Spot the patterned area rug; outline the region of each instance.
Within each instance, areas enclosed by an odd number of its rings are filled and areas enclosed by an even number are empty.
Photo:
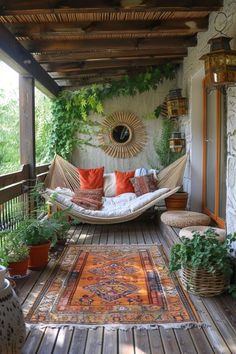
[[[65,249],[61,257],[53,269],[43,288],[38,295],[32,307],[26,315],[26,322],[48,325],[57,325],[68,324],[80,326],[94,326],[105,325],[118,328],[133,326],[146,328],[163,325],[167,328],[187,327],[194,324],[199,323],[199,319],[190,300],[176,279],[169,276],[165,255],[161,246],[151,245],[69,245]]]

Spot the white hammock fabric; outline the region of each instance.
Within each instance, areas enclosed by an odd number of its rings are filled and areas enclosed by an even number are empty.
[[[111,224],[129,221],[136,218],[148,209],[156,204],[160,201],[177,192],[181,186],[187,158],[187,156],[182,157],[166,168],[161,171],[158,175],[158,190],[138,197],[133,193],[126,193],[120,196],[107,198],[103,197],[103,209],[94,211],[83,208],[70,201],[74,194],[74,190],[79,187],[78,171],[74,166],[59,156],[56,156],[52,164],[45,182],[47,189],[44,195],[45,199],[46,199],[61,209],[66,210],[69,206],[68,214],[81,221],[93,224]]]

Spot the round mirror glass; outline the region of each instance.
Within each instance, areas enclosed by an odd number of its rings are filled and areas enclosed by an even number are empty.
[[[119,125],[114,128],[113,127],[112,134],[112,138],[113,138],[115,142],[119,143],[123,143],[127,142],[130,138],[130,131],[128,127],[124,125]]]

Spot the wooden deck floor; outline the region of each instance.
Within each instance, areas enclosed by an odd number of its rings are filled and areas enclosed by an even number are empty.
[[[23,354],[48,354],[52,353],[59,354],[155,354],[174,354],[183,353],[187,354],[202,353],[206,354],[217,353],[225,354],[236,353],[236,303],[228,294],[215,298],[205,299],[192,296],[195,305],[203,321],[210,326],[202,329],[194,328],[187,330],[178,329],[174,330],[166,330],[162,329],[148,330],[132,329],[125,331],[107,331],[102,328],[86,330],[72,329],[66,327],[58,329],[47,328],[42,330],[36,329],[29,331],[26,340],[23,350]],[[90,244],[143,244],[162,243],[168,255],[171,245],[178,240],[176,231],[159,223],[144,221],[138,221],[129,223],[107,226],[86,224],[71,228],[71,242]],[[33,301],[35,287],[42,285],[52,264],[49,263],[47,269],[42,272],[34,272],[28,277],[18,282],[17,289],[22,305],[26,306]]]

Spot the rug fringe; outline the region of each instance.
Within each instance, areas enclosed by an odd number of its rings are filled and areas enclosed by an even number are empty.
[[[189,322],[184,323],[176,323],[154,324],[130,324],[124,325],[116,324],[92,325],[70,324],[34,324],[26,323],[26,327],[30,330],[35,329],[56,328],[60,328],[77,329],[91,329],[95,330],[99,328],[103,328],[109,331],[114,331],[119,330],[126,331],[130,329],[136,329],[151,330],[163,328],[164,329],[180,329],[187,330],[193,328],[207,328],[211,327],[210,325],[203,323]]]

